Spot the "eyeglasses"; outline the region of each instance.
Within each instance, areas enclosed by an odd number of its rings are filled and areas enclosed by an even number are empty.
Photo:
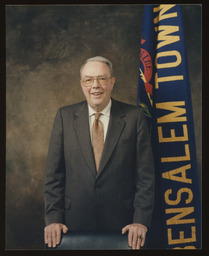
[[[93,85],[94,81],[94,80],[98,80],[96,81],[101,85],[106,85],[111,77],[103,76],[98,76],[96,77],[88,77],[83,79],[82,81],[84,85],[84,86],[89,87],[91,87]]]

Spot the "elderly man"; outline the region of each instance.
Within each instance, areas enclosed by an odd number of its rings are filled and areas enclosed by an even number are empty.
[[[139,107],[123,103],[110,98],[116,79],[112,73],[112,63],[103,57],[97,56],[86,61],[82,66],[80,72],[81,78],[80,82],[86,101],[59,109],[54,122],[50,141],[45,180],[45,218],[46,222],[45,233],[45,242],[50,247],[59,244],[62,232],[73,231],[120,231],[124,234],[128,232],[128,243],[134,250],[144,246],[147,229],[150,225],[153,207],[154,191],[154,177],[152,153],[149,134],[143,112]]]

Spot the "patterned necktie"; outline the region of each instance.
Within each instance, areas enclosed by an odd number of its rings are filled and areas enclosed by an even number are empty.
[[[102,153],[104,145],[104,134],[102,122],[99,119],[101,113],[95,113],[95,118],[92,129],[92,142],[94,155],[95,159],[96,166],[97,172],[98,170]]]

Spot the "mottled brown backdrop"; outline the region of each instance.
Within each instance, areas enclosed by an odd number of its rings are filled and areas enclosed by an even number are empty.
[[[140,41],[143,13],[143,5],[71,5],[55,6],[51,5],[33,6],[17,6],[7,5],[6,10],[6,249],[43,249],[44,212],[43,193],[44,176],[48,146],[51,129],[56,110],[61,106],[78,102],[84,99],[79,83],[79,69],[81,64],[85,59],[97,55],[102,55],[112,60],[117,81],[113,93],[113,97],[132,104],[136,104]],[[198,164],[201,185],[202,158],[201,145],[202,112],[201,54],[201,5],[183,5],[183,12],[191,85],[192,99],[193,103]]]

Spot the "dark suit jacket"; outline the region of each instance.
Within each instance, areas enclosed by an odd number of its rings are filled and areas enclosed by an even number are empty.
[[[88,107],[86,101],[59,109],[56,116],[53,126],[49,148],[46,172],[45,185],[45,215],[46,225],[56,222],[64,223],[68,226],[69,230],[76,231],[117,231],[122,229],[125,225],[133,223],[139,223],[150,226],[153,207],[154,191],[154,178],[152,152],[146,121],[144,117],[143,110],[138,107],[119,102],[112,99],[112,104],[109,124],[102,157],[98,173],[96,171],[91,143],[89,127]]]

